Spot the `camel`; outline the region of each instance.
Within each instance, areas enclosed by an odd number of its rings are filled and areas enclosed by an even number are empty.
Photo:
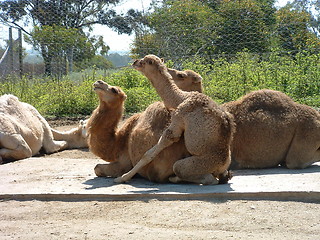
[[[157,143],[163,132],[170,123],[171,119],[170,111],[166,108],[163,102],[156,102],[147,107],[147,109],[139,115],[139,118],[136,123],[130,134],[128,148],[129,146],[129,154],[132,164],[136,165],[143,155],[143,154]],[[174,143],[156,156],[154,160],[141,169],[138,173],[145,178],[154,182],[168,182],[170,177],[174,175],[173,168],[173,164],[177,161],[190,155],[185,146],[183,136],[178,142]],[[198,74],[191,70],[178,71],[174,69],[168,68],[169,72],[177,86],[184,91],[192,92],[190,91],[203,92],[202,83],[202,77]]]
[[[122,129],[118,130],[118,125],[123,115],[124,107],[124,103],[127,96],[119,87],[109,85],[103,81],[99,80],[93,84],[95,91],[99,98],[99,105],[93,112],[87,123],[88,144],[91,152],[105,161],[109,162],[109,164],[105,165],[100,164],[95,167],[95,172],[97,176],[104,176],[116,177],[132,168],[132,165],[128,156],[127,149],[127,143],[128,133],[127,129],[134,123],[134,119],[123,126]],[[103,167],[103,171],[99,169]]]
[[[54,140],[62,141],[66,141],[67,143],[67,149],[71,149],[86,148],[88,147],[87,136],[86,124],[86,120],[80,120],[80,121],[77,127],[73,128],[68,131],[59,131],[55,129],[51,128]]]
[[[252,168],[269,168],[281,165],[285,166],[290,169],[299,169],[308,167],[315,162],[320,161],[320,113],[316,110],[306,105],[298,104],[285,94],[281,92],[272,90],[258,90],[247,94],[237,101],[229,102],[222,105],[234,116],[237,128],[231,145],[232,160],[231,169]]]
[[[101,112],[105,114],[105,121],[101,116],[101,124],[110,124],[107,132],[112,132],[112,134],[104,135],[97,122],[97,128],[92,129],[91,125],[94,115],[93,113],[87,126],[89,136],[88,140],[91,151],[96,155],[111,163],[107,164],[97,164],[95,171],[96,175],[102,177],[116,177],[120,176],[129,170],[141,157],[145,152],[157,142],[163,131],[170,121],[170,113],[161,102],[157,102],[150,105],[144,112],[136,114],[127,119],[121,127],[117,129],[118,120],[123,117],[113,114],[106,115],[112,110],[118,112],[123,111],[123,103],[116,106],[121,109],[112,109]],[[151,181],[160,182],[166,182],[170,176],[174,174],[172,168],[173,162],[188,154],[183,142],[174,144],[163,152],[169,157],[169,164],[162,160],[161,165],[155,160],[138,173]],[[170,68],[170,72],[174,77],[176,84],[182,89],[186,91],[202,91],[202,77],[191,70],[179,71]],[[100,91],[100,106],[94,112],[100,107],[108,107],[109,105],[103,103],[104,99],[100,89],[95,89]],[[93,138],[97,141],[103,141],[104,143],[99,145],[95,144]],[[109,150],[103,151],[106,145],[111,145],[115,147],[110,147]],[[107,139],[106,136],[117,136],[111,139]],[[118,118],[110,121],[110,117],[116,117]],[[123,101],[123,98],[118,98],[119,101]],[[108,151],[114,148],[114,152]],[[122,143],[119,146],[118,142]],[[152,163],[157,162],[157,164]]]
[[[183,91],[177,87],[163,62],[163,60],[154,55],[148,55],[143,58],[134,62],[133,67],[144,74],[155,88],[167,108],[172,110],[171,124],[164,131],[157,144],[146,152],[141,159],[130,171],[115,179],[116,184],[126,182],[132,178],[139,170],[150,162],[163,150],[174,143],[179,141],[183,134],[186,149],[192,155],[174,162],[173,169],[175,176],[168,178],[172,183],[185,182],[190,182],[200,184],[218,184],[220,179],[224,181],[229,178],[229,174],[228,169],[231,162],[231,158],[230,147],[235,127],[232,115],[219,106],[209,97],[201,93]]]
[[[0,97],[0,162],[3,163],[3,160],[18,160],[30,157],[36,155],[42,147],[46,153],[51,153],[68,148],[67,147],[67,141],[54,141],[50,126],[47,122],[34,107],[29,104],[20,101],[16,96],[8,94]]]

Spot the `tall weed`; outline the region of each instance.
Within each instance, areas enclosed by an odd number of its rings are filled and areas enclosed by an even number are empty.
[[[186,60],[181,67],[185,69],[191,69],[202,74],[205,93],[220,103],[234,100],[253,90],[267,88],[281,91],[287,94],[297,101],[320,109],[320,55],[312,55],[304,53],[297,54],[294,60],[292,57],[273,53],[266,56],[254,55],[247,52],[243,52],[236,55],[232,61],[222,58],[213,60],[211,64],[207,64],[200,58]],[[37,108],[41,114],[58,116],[89,115],[98,103],[98,99],[92,88],[92,84],[98,80],[103,80],[112,85],[120,86],[128,96],[125,105],[127,113],[142,112],[149,104],[160,99],[155,90],[144,76],[134,69],[126,68],[117,70],[106,71],[90,69],[77,73],[73,73],[60,79],[47,77],[32,78],[24,77],[20,79],[15,76],[10,76],[0,79],[0,95],[10,93],[16,95],[22,101],[28,102]],[[169,61],[170,68],[175,63]]]

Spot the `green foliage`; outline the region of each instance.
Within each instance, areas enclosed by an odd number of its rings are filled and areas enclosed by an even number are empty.
[[[131,113],[142,111],[151,103],[159,99],[156,93],[144,76],[135,70],[130,68],[124,68],[117,71],[88,70],[78,73],[74,73],[61,79],[50,78],[52,77],[30,79],[26,77],[20,79],[13,75],[8,77],[0,82],[0,94],[14,94],[22,101],[27,102],[36,107],[40,113],[46,116],[50,115],[59,116],[82,115],[90,115],[93,110],[98,104],[98,100],[96,95],[92,89],[92,84],[98,80],[104,80],[109,84],[119,86],[124,90],[127,95],[126,105],[126,112]]]
[[[277,27],[279,46],[286,51],[290,52],[294,54],[299,51],[303,50],[307,50],[314,53],[319,53],[320,47],[320,41],[318,37],[314,33],[309,30],[311,27],[311,14],[303,10],[299,10],[291,9],[289,5],[279,10],[276,15],[277,21]]]
[[[203,64],[199,58],[195,60],[185,62],[183,66],[185,68],[193,69],[201,74],[204,79],[203,83],[206,94],[210,96],[215,100],[220,103],[234,100],[251,91],[266,88],[281,91],[287,94],[297,101],[312,106],[318,107],[320,103],[320,67],[319,54],[307,55],[306,52],[297,54],[295,59],[288,56],[281,56],[277,53],[273,53],[266,57],[262,60],[260,56],[246,52],[237,53],[236,59],[230,62],[223,58],[214,60],[212,64]]]
[[[98,69],[109,69],[113,67],[113,66],[112,62],[108,60],[104,57],[100,55],[95,55],[93,58],[81,61],[82,62],[78,62],[75,64],[75,68],[74,70],[86,69],[92,67]]]
[[[183,0],[173,1],[162,0],[159,4],[155,4],[154,11],[148,14],[148,26],[151,31],[146,31],[142,34],[137,34],[131,52],[133,56],[143,56],[149,53],[153,53],[162,57],[173,60],[177,63],[183,59],[192,56],[200,56],[210,62],[213,56],[224,54],[232,56],[246,49],[251,52],[265,52],[271,50],[271,44],[270,37],[273,33],[273,26],[275,23],[275,17],[274,13],[276,10],[273,6],[274,0],[248,0],[236,1],[232,0],[216,1]]]
[[[143,111],[145,108],[153,102],[159,100],[159,98],[156,93],[154,89],[144,76],[137,71],[131,68],[123,68],[123,69],[107,77],[103,80],[112,85],[120,86],[123,89],[127,96],[127,99],[125,105],[127,112],[131,113]]]
[[[236,55],[232,62],[224,58],[216,59],[209,65],[200,57],[183,61],[183,68],[194,70],[202,75],[205,93],[220,103],[235,100],[251,91],[266,88],[282,91],[292,97],[295,101],[319,108],[320,104],[320,54],[313,54],[299,53],[293,58],[289,56],[282,56],[276,52],[264,57],[244,51]],[[128,96],[125,105],[127,114],[143,111],[147,106],[156,101],[160,100],[154,89],[145,77],[137,71],[131,68],[124,68],[119,70],[105,71],[93,69],[71,74],[61,79],[47,78],[30,79],[25,77],[20,79],[14,76],[10,76],[0,82],[0,94],[10,93],[16,95],[22,100],[33,105],[45,116],[52,115],[58,116],[69,115],[89,115],[98,103],[98,99],[92,88],[92,84],[98,80],[103,80],[112,85],[120,86]],[[173,61],[167,64],[172,65]]]

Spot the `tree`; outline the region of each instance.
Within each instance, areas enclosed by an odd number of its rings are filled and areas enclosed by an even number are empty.
[[[121,33],[131,34],[135,20],[134,19],[139,13],[130,9],[126,15],[118,15],[115,11],[109,8],[121,2],[120,0],[46,0],[10,0],[0,2],[0,20],[8,24],[22,29],[32,39],[35,33],[35,38],[32,42],[39,44],[39,48],[46,62],[46,73],[51,74],[51,61],[54,56],[52,55],[57,49],[53,47],[56,40],[58,45],[61,38],[53,38],[48,36],[48,29],[52,28],[63,27],[66,34],[73,33],[76,28],[80,35],[87,38],[86,42],[90,41],[89,36],[84,35],[84,29],[92,30],[93,24],[103,24]],[[32,32],[28,32],[24,27],[30,23],[34,28]],[[70,59],[70,55],[77,56],[70,51],[64,51],[64,54],[69,54],[68,58]],[[43,40],[48,37],[52,39],[48,42],[39,40]],[[46,36],[41,37],[42,33]],[[70,44],[67,40],[67,45]],[[63,48],[67,48],[65,45]]]
[[[270,28],[267,23],[272,17],[272,8],[267,8],[266,5],[261,3],[263,1],[249,0],[235,1],[231,0],[227,0],[218,6],[218,10],[219,14],[222,18],[218,32],[219,38],[214,42],[218,46],[216,53],[220,54],[224,53],[233,55],[246,49],[250,52],[258,53],[265,52],[269,46],[269,36]]]
[[[160,5],[154,4],[154,11],[148,15],[148,22],[149,30],[141,34],[137,34],[133,45],[132,52],[134,56],[139,55],[143,55],[147,52],[153,52],[165,57],[172,59],[179,59],[194,56],[201,56],[209,62],[217,55],[224,54],[228,56],[233,56],[238,52],[245,50],[256,53],[267,51],[270,47],[270,32],[275,23],[275,15],[274,0],[243,0],[239,1],[231,0],[217,0],[213,1],[205,0],[184,0],[173,1],[163,0]]]
[[[289,52],[294,55],[302,50],[307,50],[310,52],[319,52],[320,48],[320,42],[318,37],[314,32],[310,31],[312,22],[312,17],[307,11],[303,10],[292,9],[292,5],[287,5],[279,10],[277,13],[277,27],[278,39],[280,48],[284,50]]]
[[[136,57],[152,52],[167,58],[176,60],[199,54],[204,55],[209,55],[213,51],[215,47],[212,43],[212,39],[214,39],[216,34],[216,28],[219,21],[217,21],[217,14],[215,14],[209,6],[198,1],[190,0],[185,0],[183,1],[163,1],[161,5],[155,5],[154,11],[149,15],[147,16],[149,29],[141,34],[137,34],[133,45],[132,54]]]

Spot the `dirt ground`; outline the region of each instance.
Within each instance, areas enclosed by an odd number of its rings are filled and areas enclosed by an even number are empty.
[[[318,239],[320,235],[320,203],[310,202],[274,201],[212,199],[190,200],[175,200],[167,201],[154,199],[143,201],[97,201],[93,198],[92,201],[27,201],[5,200],[0,201],[0,239],[81,239],[85,240],[94,239],[222,239],[311,239]],[[81,158],[96,158],[89,151],[69,150],[42,157]],[[66,126],[58,129],[66,129],[70,126]]]

